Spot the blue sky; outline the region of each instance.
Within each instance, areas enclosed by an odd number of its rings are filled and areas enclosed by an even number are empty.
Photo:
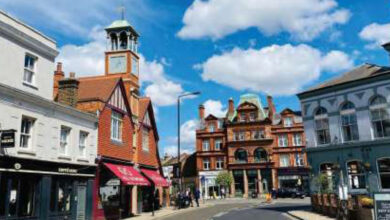
[[[299,102],[295,95],[299,91],[340,74],[365,62],[385,65],[389,64],[389,58],[379,45],[390,40],[390,5],[388,1],[382,0],[337,1],[333,0],[248,0],[244,1],[226,0],[96,0],[80,0],[76,2],[64,0],[1,0],[0,9],[18,18],[56,40],[60,53],[57,61],[62,61],[66,72],[75,71],[77,75],[94,75],[103,73],[105,38],[103,28],[120,17],[117,8],[123,3],[126,8],[126,18],[141,35],[139,51],[141,55],[140,74],[143,94],[151,96],[156,110],[160,140],[160,153],[176,153],[176,113],[175,98],[178,94],[188,91],[202,91],[199,97],[185,100],[182,106],[182,138],[185,151],[192,151],[195,139],[194,132],[196,126],[198,104],[205,103],[208,112],[220,115],[226,110],[227,100],[232,96],[236,103],[242,93],[251,92],[261,95],[263,100],[266,93],[274,96],[276,106],[279,111],[286,107],[299,110]]]

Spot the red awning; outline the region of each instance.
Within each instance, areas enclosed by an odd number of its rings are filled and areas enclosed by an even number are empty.
[[[112,164],[108,163],[104,163],[106,167],[110,169],[118,178],[120,178],[123,183],[127,185],[136,185],[149,186],[150,182],[132,167],[130,166]]]
[[[167,180],[154,170],[142,169],[141,167],[141,171],[156,185],[154,186],[161,187],[167,187],[169,186],[169,182],[168,184]]]

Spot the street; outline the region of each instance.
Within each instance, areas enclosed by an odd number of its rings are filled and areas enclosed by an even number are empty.
[[[241,220],[262,219],[283,220],[292,219],[287,215],[287,211],[297,210],[310,209],[310,203],[309,199],[300,200],[296,199],[281,199],[273,201],[272,204],[262,203],[257,200],[237,199],[232,200],[218,201],[207,201],[212,205],[198,210],[197,209],[160,218],[166,220],[207,220],[211,219],[216,220]]]

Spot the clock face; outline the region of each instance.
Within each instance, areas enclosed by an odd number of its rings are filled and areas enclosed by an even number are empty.
[[[109,73],[122,73],[126,72],[127,63],[126,60],[126,56],[110,56],[109,59]]]

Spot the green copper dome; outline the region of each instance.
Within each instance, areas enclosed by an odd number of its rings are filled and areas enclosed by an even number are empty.
[[[106,29],[113,29],[122,28],[131,27],[130,23],[126,20],[115,20],[112,24],[107,27]]]

